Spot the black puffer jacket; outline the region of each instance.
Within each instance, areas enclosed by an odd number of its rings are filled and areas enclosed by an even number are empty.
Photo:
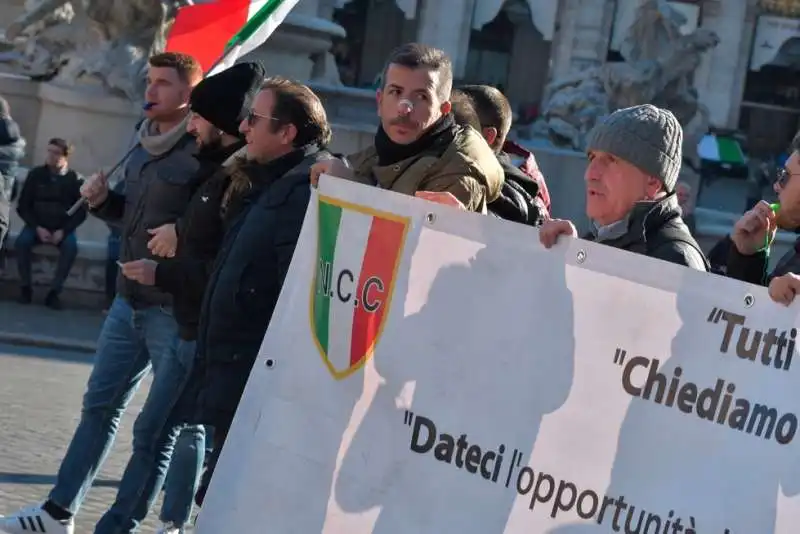
[[[9,116],[0,116],[0,174],[13,177],[19,164],[25,155],[26,142],[22,136],[18,124]]]
[[[82,177],[70,169],[63,174],[54,172],[46,166],[39,166],[30,170],[25,180],[17,205],[17,212],[26,225],[33,227],[42,227],[50,231],[62,230],[66,234],[74,232],[86,219],[86,210],[80,209],[71,216],[67,215],[67,211],[80,197],[80,188],[82,184]]]
[[[681,217],[681,211],[674,193],[655,202],[639,202],[625,220],[601,231],[590,234],[586,238],[606,245],[703,271],[709,271],[710,267],[704,254]]]
[[[765,249],[750,255],[745,255],[740,253],[729,237],[726,237],[728,250],[727,269],[726,276],[757,285],[768,286],[772,279],[789,273],[800,274],[800,238],[796,240],[793,247],[780,258],[772,272],[768,271],[769,258]]]
[[[503,169],[505,177],[499,197],[487,206],[489,213],[506,220],[533,226],[540,226],[547,217],[547,210],[540,197],[538,184],[517,167],[513,163],[508,155],[500,152],[497,157]]]
[[[186,212],[176,225],[178,240],[176,257],[160,260],[156,272],[155,280],[158,287],[173,295],[173,308],[181,338],[188,341],[196,340],[202,299],[211,270],[221,244],[225,229],[225,222],[221,214],[222,199],[229,181],[228,168],[223,166],[233,155],[245,144],[242,142],[212,151],[201,151],[198,155],[200,169],[195,178],[197,189],[189,203]]]

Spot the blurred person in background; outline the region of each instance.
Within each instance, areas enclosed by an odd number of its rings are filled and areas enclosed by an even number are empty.
[[[24,224],[14,244],[21,284],[20,302],[28,305],[32,300],[32,252],[35,245],[50,245],[58,248],[59,256],[51,288],[45,299],[45,305],[53,309],[61,309],[60,294],[78,254],[77,228],[86,220],[86,210],[82,207],[72,215],[66,214],[70,207],[81,198],[80,191],[84,178],[68,167],[73,148],[62,138],[53,138],[48,143],[45,165],[31,169],[27,175],[17,203],[17,211]]]
[[[9,229],[10,221],[11,204],[13,200],[16,182],[16,175],[20,162],[25,156],[26,141],[22,136],[18,125],[11,115],[9,103],[0,96],[0,248],[3,247]]]

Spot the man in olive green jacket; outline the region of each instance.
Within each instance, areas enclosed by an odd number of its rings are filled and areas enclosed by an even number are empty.
[[[452,67],[450,59],[443,51],[415,43],[402,45],[392,53],[382,76],[382,87],[377,91],[378,110],[381,121],[372,146],[348,158],[351,166],[347,168],[339,159],[317,163],[312,170],[312,183],[316,184],[322,173],[401,193],[442,201],[439,197],[423,192],[438,193],[457,201],[467,210],[485,213],[487,204],[498,197],[504,178],[503,170],[493,152],[479,132],[471,128],[456,125],[451,113]]]

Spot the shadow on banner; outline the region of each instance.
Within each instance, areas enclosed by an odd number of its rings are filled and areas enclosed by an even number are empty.
[[[779,434],[785,437],[789,427],[781,425],[780,418],[787,408],[797,406],[798,381],[790,373],[761,365],[763,345],[758,344],[767,331],[755,310],[746,319],[739,311],[727,312],[714,305],[713,294],[725,285],[711,280],[707,292],[683,290],[676,296],[681,325],[671,343],[670,358],[658,362],[658,355],[628,355],[642,358],[631,374],[630,387],[639,389],[629,405],[619,436],[616,456],[602,506],[591,522],[554,528],[550,534],[583,534],[615,531],[639,534],[670,532],[697,532],[715,534],[738,534],[775,533],[777,501],[780,491],[790,497],[800,493],[800,458],[794,445],[779,444]],[[771,425],[769,416],[759,412],[758,404],[778,408]],[[750,328],[733,327],[739,319],[746,320]],[[738,357],[737,352],[748,353],[755,361]],[[746,401],[750,416],[740,410],[744,405],[740,401]],[[742,424],[743,431],[732,428],[730,424]],[[703,419],[694,407],[701,403]],[[725,307],[735,300],[728,294]],[[765,296],[765,306],[774,306]]]
[[[393,340],[392,346],[382,345],[375,357],[375,368],[382,381],[347,451],[335,484],[335,501],[344,513],[358,514],[379,508],[374,530],[358,529],[358,533],[390,534],[427,533],[503,533],[517,495],[505,487],[507,467],[520,452],[528,459],[534,448],[543,415],[559,409],[570,393],[574,364],[573,298],[565,280],[566,263],[552,258],[539,262],[540,254],[557,255],[559,249],[544,252],[534,234],[503,226],[487,233],[488,243],[477,243],[449,233],[423,228],[411,273],[414,293],[422,291],[433,265],[440,265],[426,294],[407,299],[425,302],[421,309],[391,323],[385,335]],[[464,456],[472,456],[472,473],[467,469]],[[468,453],[472,445],[480,446],[480,453]],[[531,241],[520,248],[520,237]],[[447,263],[440,259],[446,250]]]

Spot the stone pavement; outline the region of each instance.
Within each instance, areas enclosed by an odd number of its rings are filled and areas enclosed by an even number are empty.
[[[82,395],[90,370],[90,361],[87,354],[29,346],[28,347],[0,345],[0,514],[12,513],[21,506],[42,501],[53,484],[58,466],[78,419]],[[131,425],[145,398],[150,383],[148,379],[135,397],[124,418],[112,451],[77,519],[76,534],[90,534],[96,522],[112,501],[122,472],[131,450]],[[160,501],[151,513],[141,532],[155,533]],[[21,325],[24,317],[11,314],[13,310],[2,303],[3,328],[8,327],[7,318]],[[88,325],[65,315],[63,321],[66,328],[76,328],[74,335],[89,334],[74,325]]]
[[[86,353],[86,358],[90,358],[95,349],[97,337],[104,320],[103,314],[99,311],[79,309],[67,309],[55,311],[38,304],[22,305],[14,301],[0,301],[0,343],[62,349]]]

